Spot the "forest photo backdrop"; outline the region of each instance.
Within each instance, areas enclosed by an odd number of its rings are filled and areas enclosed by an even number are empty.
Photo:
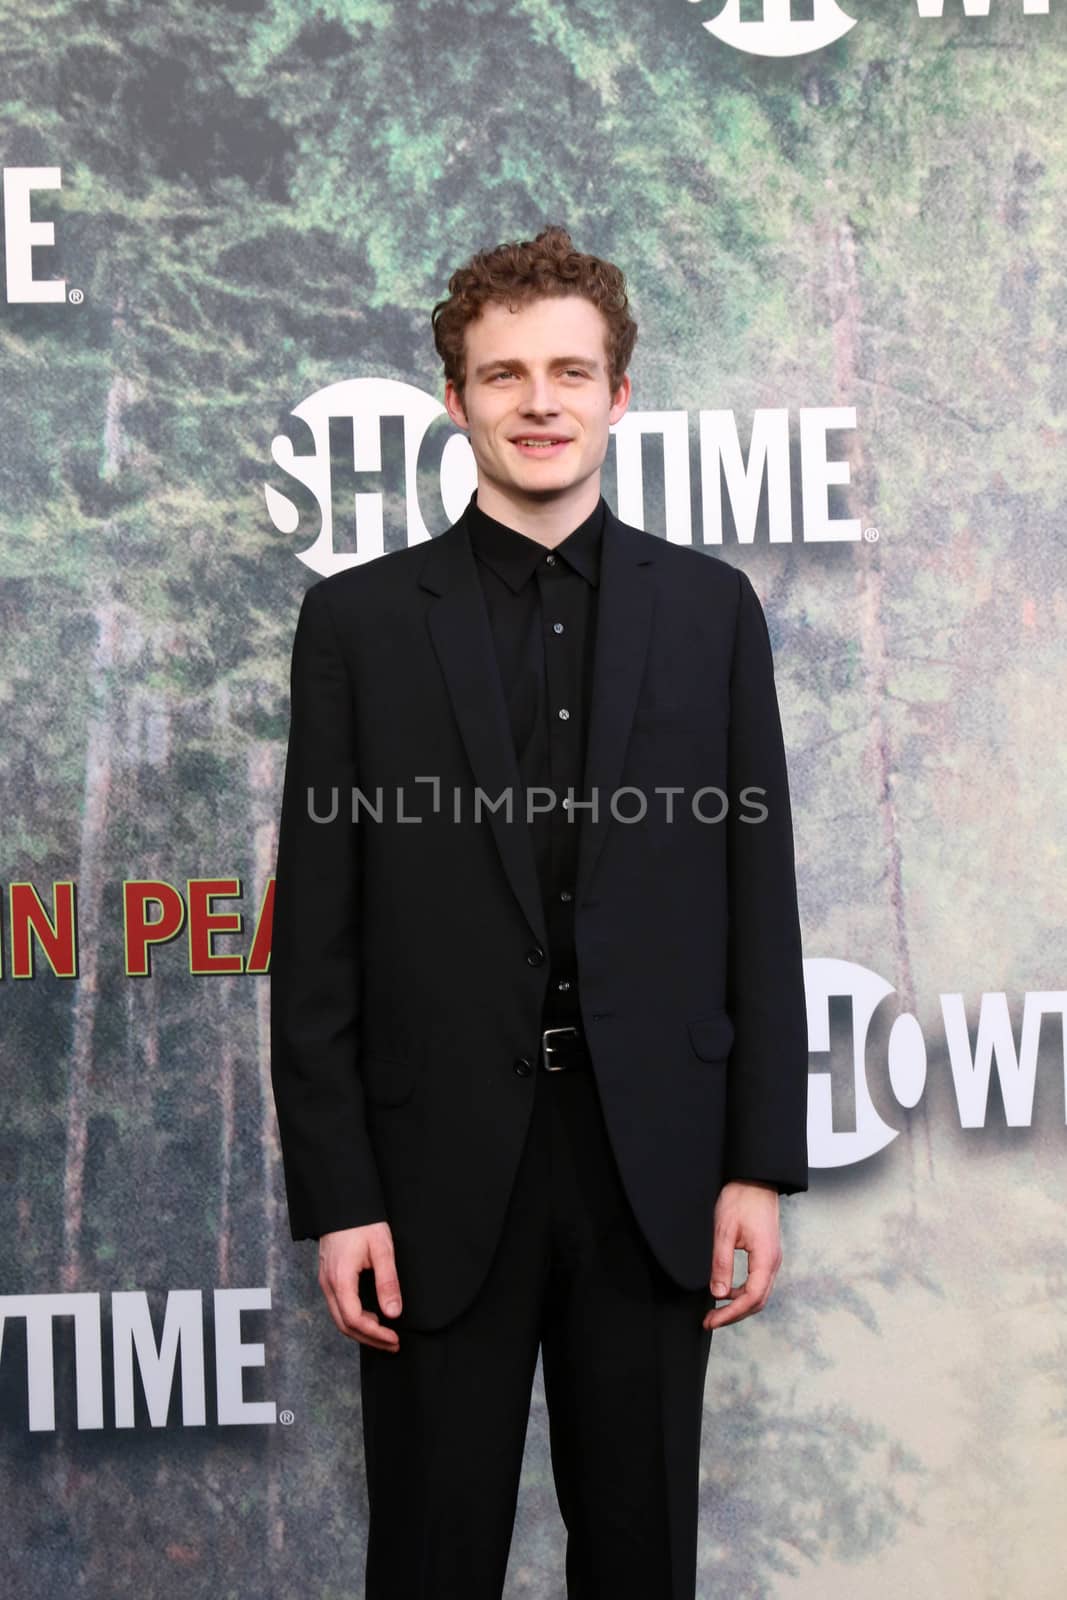
[[[765,6],[780,32],[839,10],[855,25],[818,49],[772,56],[746,46],[763,5],[745,0],[296,0],[2,0],[0,26],[6,292],[0,328],[0,887],[0,1364],[5,1580],[11,1594],[326,1600],[359,1595],[365,1540],[357,1349],[336,1335],[315,1281],[315,1247],[289,1241],[269,1077],[265,929],[287,727],[289,653],[300,595],[325,566],[301,560],[325,530],[333,556],[355,561],[444,529],[470,463],[445,423],[428,310],[471,251],[557,222],[626,271],[639,327],[631,417],[604,471],[607,498],[656,537],[684,537],[748,571],[769,616],[792,779],[801,911],[815,1017],[811,1191],[782,1202],[785,1263],[765,1314],[715,1335],[709,1369],[701,1492],[701,1595],[740,1600],[847,1600],[861,1594],[1054,1600],[1067,1558],[1061,1498],[1067,1452],[1064,829],[1067,512],[1067,5],[868,0]],[[548,1600],[561,1593],[562,1540],[537,1379],[508,1592]],[[153,1384],[144,1333],[160,1344],[166,1319],[184,1354]],[[77,938],[51,942],[36,906]],[[175,936],[136,932],[159,914]]]

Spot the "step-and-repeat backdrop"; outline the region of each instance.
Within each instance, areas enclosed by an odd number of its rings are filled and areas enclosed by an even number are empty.
[[[317,577],[443,531],[474,485],[470,448],[445,415],[428,310],[472,251],[557,223],[626,270],[639,325],[631,409],[612,434],[603,491],[623,519],[747,569],[769,616],[791,766],[811,1024],[810,1193],[782,1202],[786,1261],[765,1314],[715,1335],[708,1379],[702,1477],[701,1596],[849,1600],[856,1594],[1044,1600],[1062,1593],[1067,1416],[1065,1116],[1067,464],[1067,5],[1058,0],[180,0],[8,0],[1,6],[3,218],[0,672],[0,1415],[7,1594],[321,1600],[360,1595],[366,1534],[356,1346],[336,1333],[316,1284],[316,1246],[289,1239],[268,1069],[271,880],[288,714],[288,657],[301,594]],[[562,1593],[562,1541],[537,1377],[508,1591],[547,1600]]]

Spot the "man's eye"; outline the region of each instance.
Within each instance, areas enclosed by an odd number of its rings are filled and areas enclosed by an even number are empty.
[[[490,383],[501,377],[508,377],[514,375],[512,369],[501,369],[490,376]],[[565,375],[572,375],[580,377],[584,377],[588,376],[584,369],[572,368],[574,369],[566,369]]]

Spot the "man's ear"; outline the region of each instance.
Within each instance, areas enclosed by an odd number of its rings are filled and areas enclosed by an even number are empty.
[[[454,385],[450,379],[445,382],[444,397],[444,403],[450,417],[457,426],[465,431],[469,429],[469,425],[462,402]]]
[[[625,373],[622,377],[619,385],[612,397],[612,403],[609,415],[609,422],[612,426],[619,421],[627,409],[632,393],[632,387],[629,375]]]

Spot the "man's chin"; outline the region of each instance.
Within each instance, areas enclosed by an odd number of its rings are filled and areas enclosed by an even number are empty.
[[[581,471],[560,462],[553,471],[553,464],[545,463],[544,467],[538,467],[535,463],[531,471],[509,474],[506,483],[507,489],[539,503],[562,497],[581,487],[591,475],[592,469]]]

